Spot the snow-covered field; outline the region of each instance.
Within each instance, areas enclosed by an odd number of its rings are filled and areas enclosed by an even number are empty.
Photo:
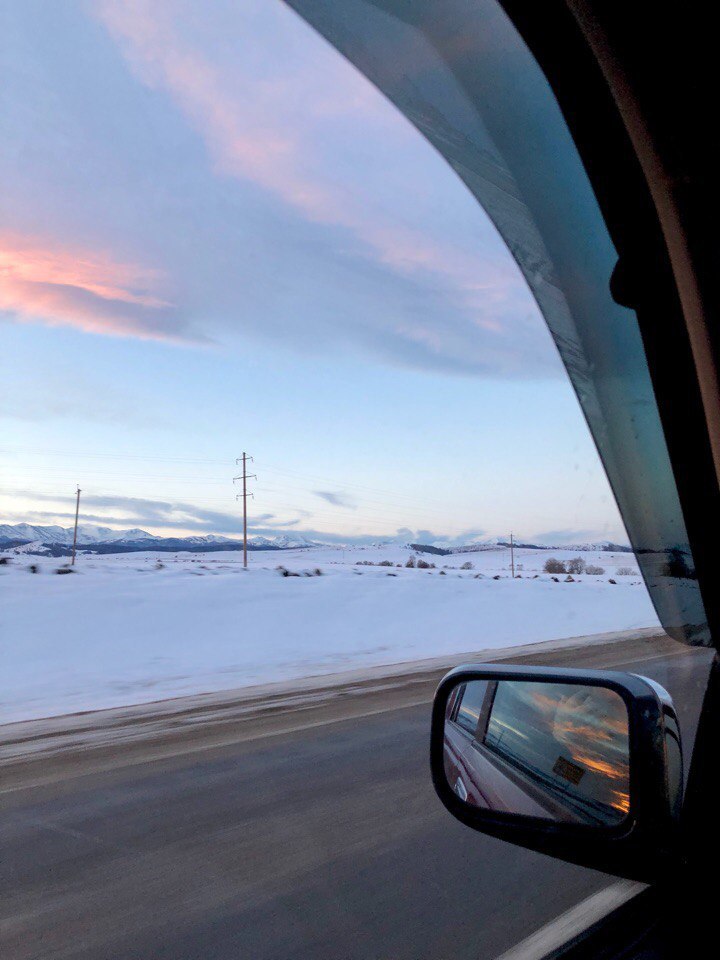
[[[327,547],[293,551],[250,553],[250,569],[243,571],[241,553],[175,554],[145,553],[79,557],[75,575],[54,575],[62,561],[19,556],[0,568],[0,634],[2,646],[2,722],[131,704],[372,666],[658,624],[640,576],[615,575],[619,567],[638,569],[632,554],[582,553],[585,562],[605,567],[603,576],[579,576],[570,584],[540,572],[549,555],[566,560],[578,554],[566,551],[515,550],[521,579],[511,580],[507,548],[445,557],[424,555],[423,560],[437,564],[433,570],[399,568],[412,553],[407,548],[391,546],[346,549]],[[280,563],[292,572],[322,570],[322,576],[283,577],[276,569]],[[366,565],[363,561],[392,561],[393,566]],[[40,571],[34,576],[27,568],[35,561]],[[473,570],[458,569],[467,561]]]

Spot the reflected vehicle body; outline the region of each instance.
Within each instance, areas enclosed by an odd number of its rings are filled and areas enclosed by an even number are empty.
[[[581,685],[514,681],[473,681],[460,685],[449,698],[446,715],[444,759],[447,781],[460,799],[476,807],[556,821],[616,827],[630,811],[628,711],[621,697],[612,690]]]

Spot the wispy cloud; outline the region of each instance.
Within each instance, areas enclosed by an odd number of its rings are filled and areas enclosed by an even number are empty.
[[[212,534],[239,536],[243,528],[240,512],[207,509],[193,503],[111,495],[83,494],[81,517],[83,522],[122,528],[139,527],[152,532]],[[474,526],[451,535],[439,530],[420,528],[398,527],[391,534],[387,531],[350,533],[339,530],[330,531],[315,528],[304,511],[296,511],[297,515],[288,519],[271,512],[259,513],[248,518],[251,535],[272,537],[291,531],[310,539],[339,544],[367,544],[384,542],[430,544],[450,548],[481,542],[498,535],[498,531],[491,531]],[[48,509],[0,514],[0,522],[70,525],[74,517],[74,494],[65,497],[22,489],[0,488],[0,495],[48,504]],[[566,528],[516,536],[516,541],[557,547],[614,539],[607,530],[597,529]],[[619,535],[619,542],[627,543],[627,535]]]
[[[497,378],[555,377],[562,371],[525,284],[491,224],[447,165],[382,95],[283,4],[252,0],[237,4],[227,0],[201,8],[190,0],[96,0],[79,4],[53,5],[47,28],[59,39],[40,54],[34,38],[35,22],[21,4],[14,16],[20,40],[9,55],[9,76],[2,104],[10,147],[0,158],[0,170],[8,197],[1,310],[16,322],[69,326],[99,335],[222,345],[236,354],[268,345],[295,355],[343,356],[444,373]]]
[[[356,504],[345,494],[341,492],[325,491],[313,491],[314,495],[322,499],[331,505],[347,509],[356,510]]]
[[[142,265],[119,261],[106,252],[73,247],[52,240],[2,231],[0,235],[0,309],[8,312],[19,320],[74,327],[87,332],[126,337],[130,336],[146,339],[181,341],[204,339],[190,334],[178,318],[170,303],[157,293],[161,280],[159,272]]]
[[[230,64],[204,50],[201,38],[183,29],[179,7],[159,0],[114,0],[95,4],[92,8],[120,47],[129,65],[144,84],[167,94],[205,144],[215,170],[224,176],[243,179],[274,196],[310,223],[342,231],[355,247],[355,253],[392,272],[442,290],[446,305],[467,312],[469,321],[489,336],[502,333],[504,313],[513,309],[527,310],[529,301],[522,279],[499,243],[475,245],[474,249],[455,243],[448,235],[413,223],[411,217],[394,215],[369,191],[359,170],[344,172],[327,168],[323,147],[327,144],[328,122],[359,115],[366,136],[402,141],[419,137],[398,119],[389,131],[386,118],[394,112],[340,57],[323,60],[324,73],[308,62],[302,70],[265,76],[256,63],[238,54]],[[420,316],[393,319],[388,332],[422,347],[428,353],[443,354],[454,337],[445,324],[429,323]],[[417,185],[405,188],[409,207]],[[253,4],[243,9],[249,25],[252,21]],[[401,188],[403,178],[394,172],[395,182]],[[365,99],[358,92],[367,88]]]
[[[547,530],[535,533],[525,539],[529,542],[544,545],[558,546],[596,542],[611,539],[609,529],[569,528]],[[622,536],[622,543],[627,542],[627,536]]]
[[[221,534],[241,533],[243,528],[242,516],[238,513],[204,509],[196,504],[179,501],[166,501],[134,497],[85,494],[82,500],[83,507],[82,518],[84,522],[122,526],[143,527]],[[60,505],[56,510],[31,511],[23,517],[30,522],[66,521],[74,517],[74,511],[62,507],[63,499],[56,496],[15,490],[10,493],[15,496],[27,496],[33,500],[56,503]],[[272,523],[276,528],[295,527],[299,521],[295,518],[288,521],[282,520],[270,512],[255,517],[253,521],[263,526]]]

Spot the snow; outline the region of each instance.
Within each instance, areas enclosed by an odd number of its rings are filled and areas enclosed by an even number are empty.
[[[13,525],[0,525],[0,547],[2,540],[31,540],[33,552],[48,543],[66,545],[72,544],[74,537],[74,527],[46,526],[35,526],[25,523]],[[82,546],[105,543],[132,542],[145,540],[149,542],[167,539],[137,528],[125,529],[116,529],[85,523],[78,525],[77,543]],[[283,548],[319,546],[320,545],[301,536],[281,535],[273,538],[251,537],[249,543],[260,546],[273,546]],[[233,543],[237,546],[241,541],[236,538],[212,534],[174,538],[189,544]],[[30,548],[31,544],[25,544],[25,548]]]
[[[0,525],[0,537],[5,537],[9,539],[24,539],[47,543],[72,544],[74,535],[74,527],[48,526],[35,526],[25,523],[14,525]],[[122,540],[157,539],[154,535],[137,528],[119,530],[92,524],[79,524],[77,543],[82,544],[88,544],[102,542],[113,542]]]
[[[632,554],[584,553],[583,560],[606,568],[604,576],[580,576],[570,584],[541,573],[548,551],[515,550],[522,579],[510,579],[508,549],[425,557],[435,570],[373,566],[382,560],[403,564],[412,551],[399,546],[342,549],[330,547],[251,554],[246,572],[239,552],[195,553],[144,553],[80,557],[74,575],[54,575],[61,561],[17,555],[0,570],[0,629],[4,691],[0,720],[5,722],[136,703],[446,655],[453,656],[484,649],[657,625],[657,619],[640,576],[619,576],[615,585],[608,583],[618,567],[636,566]],[[323,570],[323,576],[284,577],[275,569],[280,563],[293,572]],[[569,559],[571,551],[552,551],[558,559]],[[29,573],[30,560],[38,565],[38,575]],[[474,565],[472,570],[458,569],[466,560]]]

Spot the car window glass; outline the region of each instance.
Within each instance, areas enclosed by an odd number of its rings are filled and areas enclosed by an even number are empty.
[[[471,5],[453,0],[437,18],[431,0],[408,4],[391,0],[350,0],[330,6],[321,0],[289,0],[294,7],[356,65],[388,96],[445,158],[492,218],[522,271],[550,329],[577,394],[620,507],[644,577],[664,628],[675,638],[696,645],[710,645],[706,619],[636,317],[611,299],[609,281],[617,256],[569,132],[544,75],[496,0],[481,0]],[[398,62],[412,62],[412,72],[397,71]]]
[[[487,683],[477,682],[465,686],[456,711],[455,719],[458,724],[470,733],[475,735],[481,718],[481,714],[487,691]]]

